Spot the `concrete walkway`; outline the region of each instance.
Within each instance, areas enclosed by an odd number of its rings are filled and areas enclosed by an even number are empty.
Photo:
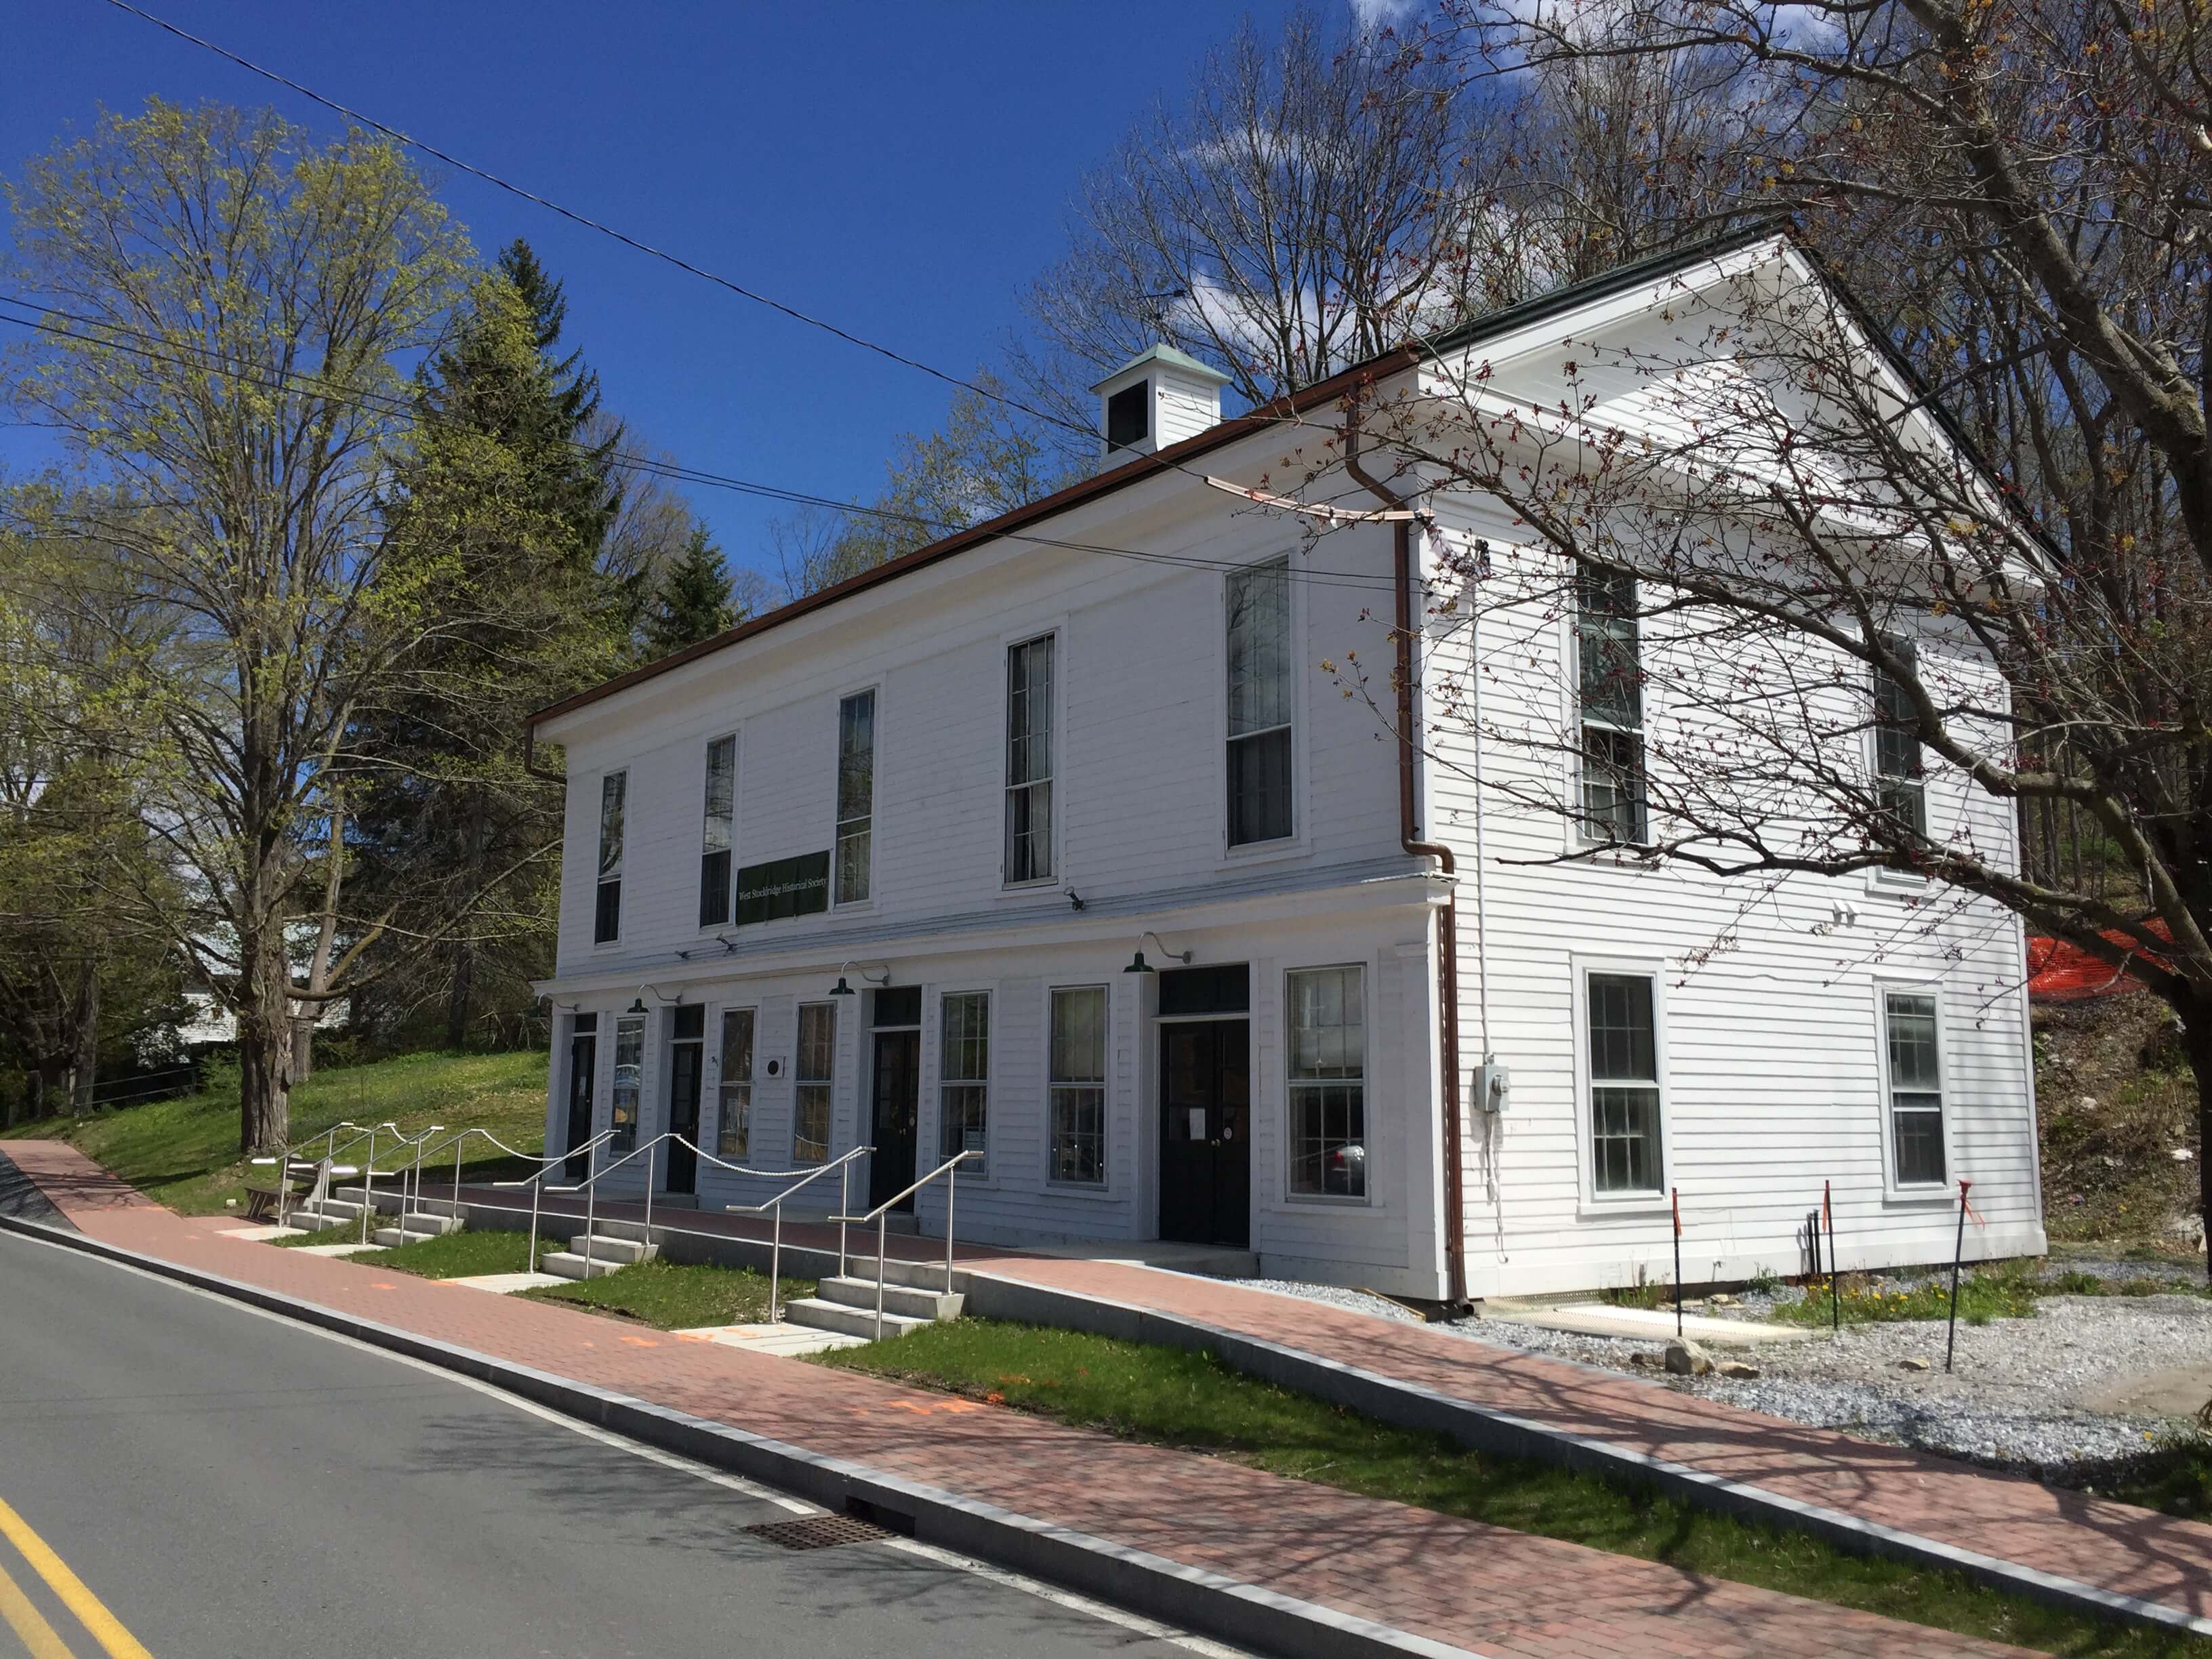
[[[1589,1659],[1623,1653],[1724,1659],[1805,1650],[1884,1659],[2020,1651],[1618,1556],[1272,1476],[1225,1461],[1126,1443],[1005,1410],[706,1341],[685,1341],[567,1309],[224,1238],[225,1221],[177,1217],[113,1181],[71,1149],[50,1141],[0,1144],[0,1148],[88,1237],[788,1443],[1182,1565],[1403,1632],[1405,1650],[1534,1659]],[[1205,1304],[1217,1312],[1267,1316],[1281,1330],[1310,1305],[1125,1267],[1104,1284],[1127,1291],[1133,1273],[1160,1280],[1160,1294],[1231,1297]],[[1107,1272],[1097,1263],[1002,1261],[1001,1270],[1079,1275]],[[1357,1329],[1370,1346],[1398,1336],[1397,1328],[1358,1319]],[[1413,1364],[1425,1352],[1419,1341],[1397,1350]]]

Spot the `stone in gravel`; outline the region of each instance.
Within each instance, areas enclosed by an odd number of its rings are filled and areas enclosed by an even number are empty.
[[[1729,1360],[1721,1363],[1717,1368],[1720,1376],[1738,1380],[1756,1380],[1762,1373],[1758,1366],[1739,1360]]]
[[[1628,1362],[1631,1365],[1641,1369],[1652,1369],[1658,1365],[1659,1357],[1647,1351],[1638,1351],[1629,1354]]]
[[[1924,1372],[1929,1369],[1929,1362],[1923,1358],[1914,1357],[1908,1357],[1899,1361],[1899,1368],[1903,1370],[1915,1372]]]
[[[1709,1298],[1710,1305],[1716,1308],[1734,1308],[1741,1305],[1741,1299],[1734,1295],[1721,1293],[1716,1293]]]
[[[1668,1343],[1664,1355],[1664,1367],[1671,1374],[1686,1376],[1703,1376],[1713,1369],[1710,1353],[1696,1341],[1679,1339]]]

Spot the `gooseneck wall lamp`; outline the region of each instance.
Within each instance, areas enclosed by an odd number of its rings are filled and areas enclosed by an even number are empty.
[[[888,963],[878,964],[880,977],[871,972],[867,964],[848,961],[841,963],[838,978],[828,994],[834,997],[848,997],[858,994],[846,978],[846,970],[859,967],[864,983],[878,988],[889,985],[892,975]]]
[[[1163,957],[1187,966],[1193,961],[1194,952],[1187,950],[1180,952],[1170,951],[1156,933],[1147,931],[1142,936],[1131,963],[1121,971],[1134,974],[1152,974],[1157,970],[1147,962],[1143,947],[1144,941],[1149,940],[1157,947]]]

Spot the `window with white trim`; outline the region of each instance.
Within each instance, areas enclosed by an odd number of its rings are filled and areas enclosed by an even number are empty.
[[[1048,879],[1053,875],[1054,715],[1054,636],[1048,635],[1010,647],[1007,653],[1007,722],[1004,879],[1008,884]]]
[[[706,751],[699,911],[699,925],[702,927],[722,926],[730,921],[736,775],[736,737],[728,734],[708,742]]]
[[[1600,1195],[1660,1193],[1665,1180],[1654,980],[1647,974],[1591,971],[1585,975],[1584,990],[1593,1192]]]
[[[827,1002],[804,1004],[799,1007],[793,1157],[794,1164],[820,1164],[827,1159],[830,1138],[834,1074],[836,1005]]]
[[[872,811],[875,750],[876,692],[872,689],[844,697],[840,702],[833,903],[859,902],[868,898],[872,888]]]
[[[593,939],[595,944],[616,942],[620,933],[626,787],[626,771],[616,771],[603,776]]]
[[[1291,668],[1291,597],[1289,561],[1285,559],[1234,573],[1227,579],[1227,843],[1231,848],[1287,838],[1294,834],[1292,712],[1294,682]]]
[[[1876,667],[1873,672],[1873,755],[1875,791],[1880,810],[1909,836],[1924,838],[1927,828],[1923,755],[1917,734],[1917,715],[1906,684]],[[1917,663],[1917,647],[1910,639],[1886,638],[1882,643],[1911,670]]]
[[[1937,997],[1929,992],[1887,991],[1884,994],[1884,1018],[1892,1151],[1896,1186],[1942,1186],[1947,1179]]]
[[[722,1014],[719,1075],[718,1155],[741,1160],[748,1157],[752,1098],[756,1017],[754,1009],[727,1010]]]
[[[1287,974],[1289,1041],[1290,1192],[1296,1196],[1364,1198],[1368,1194],[1368,1148],[1364,1113],[1364,967],[1355,965],[1292,970]]]
[[[1627,576],[1584,571],[1577,578],[1574,637],[1577,669],[1579,771],[1579,822],[1585,839],[1606,843],[1642,846],[1649,838],[1640,643],[1635,582]]]
[[[989,1075],[989,993],[977,991],[945,994],[940,1004],[941,1038],[939,1075],[942,1157],[948,1158],[965,1152],[979,1155],[959,1166],[961,1174],[973,1176],[986,1174]]]
[[[1099,1186],[1106,1181],[1106,1075],[1108,1045],[1108,993],[1104,987],[1054,988],[1051,993],[1049,1050],[1049,1179],[1055,1183]]]

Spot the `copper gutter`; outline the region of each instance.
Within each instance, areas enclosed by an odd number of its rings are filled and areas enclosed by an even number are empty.
[[[1455,896],[1448,894],[1438,912],[1437,980],[1443,1103],[1442,1152],[1444,1161],[1444,1232],[1448,1302],[1459,1305],[1468,1301],[1465,1263],[1458,963],[1459,945]],[[1413,522],[1401,519],[1393,524],[1398,787],[1401,846],[1409,855],[1434,857],[1443,877],[1455,876],[1456,860],[1450,847],[1419,838],[1415,765],[1413,556]],[[1407,507],[1412,498],[1399,495],[1367,471],[1359,459],[1357,428],[1346,438],[1346,467],[1349,475],[1393,509]]]

